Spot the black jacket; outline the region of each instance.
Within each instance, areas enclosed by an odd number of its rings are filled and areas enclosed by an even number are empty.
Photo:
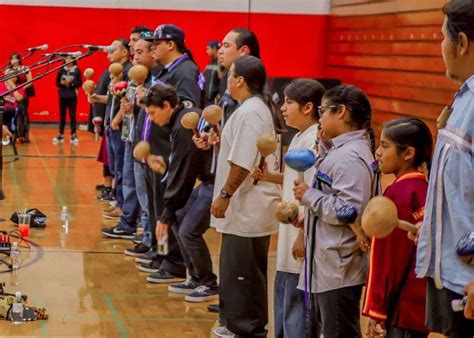
[[[181,124],[181,120],[184,114],[191,111],[201,114],[200,110],[193,108],[186,108],[180,104],[174,112],[169,123],[170,129],[171,153],[169,159],[168,171],[166,175],[166,189],[164,197],[164,208],[160,219],[162,223],[171,224],[176,221],[176,211],[184,207],[195,185],[197,178],[203,182],[212,182],[215,178],[210,172],[212,161],[212,150],[202,151],[197,148],[192,139],[193,134],[191,130],[184,128]]]
[[[95,94],[100,95],[107,95],[110,82],[110,74],[107,68],[102,74],[100,77],[96,87],[94,91]],[[96,117],[100,117],[103,119],[105,118],[106,104],[98,103],[97,103],[93,105],[93,116]]]
[[[64,99],[77,98],[77,89],[82,86],[82,77],[80,69],[76,65],[71,69],[66,66],[60,69],[57,75],[56,84],[59,89],[59,98]],[[68,85],[63,85],[60,80],[69,78],[72,82]]]
[[[148,127],[150,128],[148,132],[149,137],[147,141],[150,143],[151,153],[155,155],[163,156],[165,158],[169,157],[171,145],[169,139],[170,131],[168,125],[161,127],[150,121]],[[132,141],[134,147],[139,141],[143,140],[142,136],[145,126],[147,115],[145,109],[139,108],[138,103],[134,106],[139,109],[134,126],[134,138]],[[157,74],[163,68],[160,66],[151,70],[149,76],[145,82],[145,87],[149,88]]]
[[[209,104],[213,104],[215,99],[219,93],[220,84],[220,80],[218,76],[218,63],[216,58],[211,61],[206,67],[203,74],[205,79],[205,107]]]

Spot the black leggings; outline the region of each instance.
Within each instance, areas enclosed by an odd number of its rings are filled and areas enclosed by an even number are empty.
[[[68,109],[69,111],[71,131],[71,134],[75,134],[77,126],[76,114],[77,106],[77,97],[72,98],[60,98],[60,116],[59,133],[64,135],[64,131],[66,122],[66,113]]]

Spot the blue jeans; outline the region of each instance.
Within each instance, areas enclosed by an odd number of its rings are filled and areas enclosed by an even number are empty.
[[[320,336],[320,326],[315,309],[307,310],[304,297],[304,291],[297,289],[299,278],[299,274],[277,271],[274,286],[274,314],[275,338],[311,338]],[[317,307],[314,301],[313,306]]]
[[[143,244],[151,248],[151,241],[152,241],[148,211],[148,204],[147,191],[145,177],[145,169],[143,165],[134,161],[133,165],[135,182],[136,193],[141,210],[141,217],[140,215],[141,222],[144,232],[142,243]]]
[[[124,157],[125,145],[121,138],[121,131],[119,130],[115,131],[109,128],[107,130],[107,151],[109,163],[109,168],[114,177],[115,191],[115,198],[117,202],[117,206],[122,209],[124,200],[123,197],[123,173]]]
[[[202,235],[209,229],[210,219],[210,209],[212,202],[214,184],[211,183],[203,183],[194,189],[187,202],[183,208],[176,212],[177,222],[172,227],[187,269],[192,280],[200,285],[205,285],[209,287],[217,287],[217,276],[213,273],[212,266],[212,262],[208,247]]]
[[[119,222],[119,227],[123,230],[131,232],[135,232],[137,227],[137,221],[140,211],[140,207],[135,186],[134,163],[132,144],[129,142],[124,142],[125,144],[124,150],[123,173],[122,188],[123,186],[123,196],[122,213]]]

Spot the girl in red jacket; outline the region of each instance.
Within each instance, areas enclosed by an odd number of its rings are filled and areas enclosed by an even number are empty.
[[[394,338],[424,338],[428,336],[428,332],[424,324],[426,281],[415,277],[416,247],[413,241],[408,238],[406,232],[397,228],[388,237],[381,239],[372,239],[371,248],[371,258],[363,314],[369,318],[367,337],[383,336]],[[428,184],[421,168],[428,169],[430,165],[433,145],[431,132],[424,122],[416,118],[409,117],[395,120],[385,124],[382,132],[380,145],[376,152],[376,157],[379,163],[380,169],[383,174],[395,174],[396,181],[385,190],[384,195],[392,200],[396,204],[399,219],[415,224],[422,221]]]

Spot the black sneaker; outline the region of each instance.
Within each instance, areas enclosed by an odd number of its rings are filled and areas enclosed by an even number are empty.
[[[101,199],[102,201],[107,202],[111,202],[115,201],[115,198],[113,190],[109,193],[104,195]]]
[[[133,243],[138,244],[142,243],[143,237],[144,239],[144,235],[143,233],[141,234],[137,234],[137,235],[133,240],[132,239]]]
[[[218,292],[218,288],[211,288],[205,285],[202,285],[198,287],[193,291],[185,296],[185,301],[192,302],[204,302],[218,299],[219,295]]]
[[[135,258],[136,263],[151,263],[154,258],[157,257],[156,248],[157,247],[152,247],[152,249],[148,252],[143,255],[139,256]]]
[[[173,284],[168,286],[168,291],[170,292],[182,294],[187,294],[192,293],[198,286],[199,288],[199,284],[191,280],[187,280],[180,284]]]
[[[162,258],[157,255],[151,262],[147,263],[143,263],[139,264],[139,270],[143,272],[154,273],[158,271],[159,271],[162,262]]]
[[[163,283],[161,284],[168,283],[176,283],[181,282],[185,280],[185,277],[181,277],[175,276],[168,272],[163,270],[158,270],[158,271],[152,274],[147,277],[147,281],[153,283]]]
[[[110,238],[131,239],[135,238],[135,233],[127,231],[121,229],[119,225],[115,225],[117,226],[107,228],[103,228],[101,229],[101,233],[105,236]]]
[[[150,251],[150,247],[147,246],[141,243],[132,248],[128,248],[124,250],[125,255],[136,257],[144,254]]]
[[[98,184],[95,186],[95,190],[99,191],[103,191],[101,190],[106,188],[104,184]]]
[[[111,188],[105,187],[100,190],[101,193],[98,195],[96,197],[97,200],[103,200],[107,197],[109,196],[113,196],[113,189]]]

